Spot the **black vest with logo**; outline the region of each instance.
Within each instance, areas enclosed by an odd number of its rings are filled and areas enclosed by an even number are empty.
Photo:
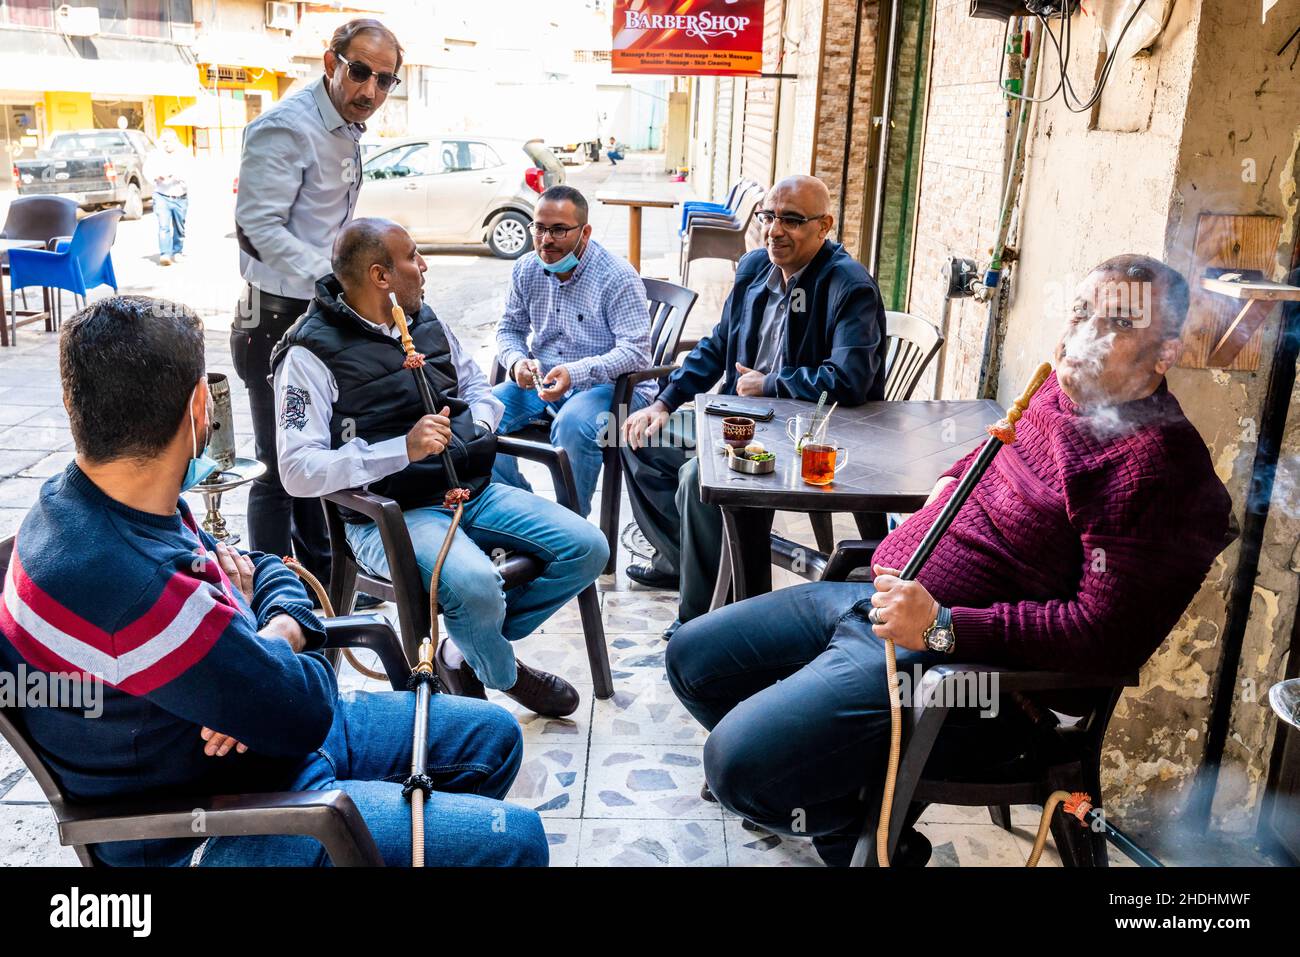
[[[403,366],[405,356],[400,341],[365,326],[339,299],[341,287],[332,275],[317,282],[316,295],[306,314],[290,327],[274,348],[270,362],[272,373],[289,348],[302,345],[319,358],[333,374],[339,391],[330,419],[331,448],[338,448],[357,436],[371,444],[406,434],[426,412],[413,371]],[[468,404],[459,397],[457,375],[443,327],[427,303],[408,324],[416,350],[426,356],[422,370],[438,408],[449,406],[453,436],[449,451],[461,486],[476,495],[490,482],[497,438],[474,423]],[[441,455],[432,455],[368,486],[372,492],[396,500],[403,510],[441,504],[449,485]],[[369,520],[353,510],[340,509],[345,522],[365,522]]]

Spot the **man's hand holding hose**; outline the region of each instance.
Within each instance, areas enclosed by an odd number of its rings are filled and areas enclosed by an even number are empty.
[[[444,405],[438,414],[427,414],[421,417],[407,435],[406,442],[407,455],[410,462],[418,462],[431,455],[441,454],[450,442],[452,434],[449,407]]]

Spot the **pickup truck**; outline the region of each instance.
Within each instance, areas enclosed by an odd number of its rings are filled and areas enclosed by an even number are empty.
[[[83,210],[115,205],[123,207],[124,219],[139,219],[144,213],[145,201],[152,198],[152,185],[143,173],[144,158],[153,147],[143,133],[137,130],[93,129],[55,133],[46,148],[38,151],[34,159],[16,161],[13,166],[13,177],[19,195],[65,195],[75,200]]]

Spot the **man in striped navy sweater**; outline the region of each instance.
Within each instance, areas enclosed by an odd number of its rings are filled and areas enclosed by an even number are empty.
[[[414,696],[403,692],[339,694],[332,669],[319,652],[325,635],[302,585],[277,557],[225,548],[199,529],[180,495],[214,468],[202,453],[210,427],[202,323],[184,306],[140,297],[113,297],[81,311],[63,328],[59,365],[77,456],[64,473],[49,480],[20,527],[0,606],[0,670],[72,674],[104,682],[102,715],[57,707],[25,708],[21,718],[70,797],[86,801],[143,796],[341,788],[355,801],[388,864],[409,864],[409,810],[398,783],[409,769]],[[440,864],[545,864],[547,843],[536,814],[501,802],[519,767],[523,744],[517,724],[505,710],[480,700],[437,694],[430,705],[429,773],[438,788],[425,810],[427,860]],[[328,861],[316,840],[300,837],[224,837],[207,840],[113,842],[93,848],[101,862],[116,865],[318,865]]]

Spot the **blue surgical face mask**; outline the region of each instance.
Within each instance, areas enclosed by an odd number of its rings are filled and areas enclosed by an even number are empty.
[[[554,274],[566,273],[575,269],[579,264],[579,258],[576,254],[576,250],[572,250],[564,257],[559,261],[555,263],[548,263],[537,254],[543,268],[548,272]]]
[[[182,482],[181,491],[189,490],[209,477],[218,469],[217,463],[205,454],[205,448],[201,450],[197,444],[197,433],[192,408],[194,396],[192,391],[189,404],[193,454],[189,461],[185,475]]]

